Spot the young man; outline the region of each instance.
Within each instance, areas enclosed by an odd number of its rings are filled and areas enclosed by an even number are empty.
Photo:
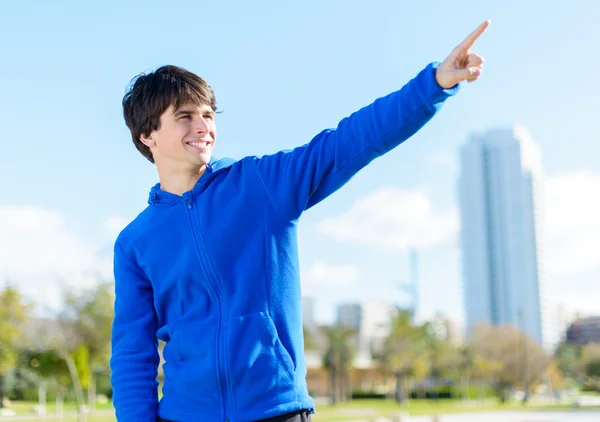
[[[121,232],[115,244],[114,263],[116,294],[111,363],[114,404],[119,422],[192,421],[308,421],[314,409],[306,386],[297,241],[297,223],[302,213],[337,190],[364,166],[409,138],[431,119],[448,97],[456,93],[460,82],[477,80],[482,71],[483,59],[469,50],[490,23],[485,21],[441,63],[430,64],[402,88],[342,120],[336,130],[325,130],[301,147],[260,158],[248,157],[238,161],[210,158],[216,139],[215,113],[217,104],[212,90],[202,78],[174,66],[163,67],[150,74],[139,76],[123,100],[124,116],[137,149],[157,167],[160,182],[151,189],[148,207]],[[158,364],[157,339],[165,340],[163,396],[159,404],[156,381]]]

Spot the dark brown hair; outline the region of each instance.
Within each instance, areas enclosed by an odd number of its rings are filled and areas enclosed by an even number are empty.
[[[154,164],[154,159],[150,150],[140,139],[141,135],[148,136],[155,130],[160,129],[160,116],[172,105],[176,109],[185,103],[192,102],[198,106],[208,105],[216,112],[216,100],[213,90],[205,80],[195,74],[177,66],[168,65],[159,68],[148,74],[143,73],[137,76],[132,80],[122,101],[124,118],[127,126],[131,130],[132,139],[137,149],[150,161]]]

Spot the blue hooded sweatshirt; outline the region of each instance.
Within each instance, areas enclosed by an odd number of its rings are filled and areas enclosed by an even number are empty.
[[[297,223],[302,213],[340,188],[355,174],[373,160],[397,146],[420,129],[459,88],[443,89],[436,83],[434,73],[438,63],[431,63],[400,90],[377,100],[341,121],[336,129],[323,131],[307,144],[291,150],[261,157],[247,157],[240,160],[213,160],[191,191],[179,196],[161,190],[158,184],[151,189],[148,207],[120,233],[114,248],[115,300],[111,361],[114,404],[119,422],[155,422],[157,415],[171,421],[241,422],[259,420],[315,406],[307,390],[303,338],[297,238]],[[156,379],[159,362],[157,339],[165,341],[163,396],[159,404]]]

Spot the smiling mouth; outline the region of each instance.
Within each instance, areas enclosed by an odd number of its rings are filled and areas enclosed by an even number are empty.
[[[188,142],[187,144],[195,148],[205,148],[213,144],[212,143],[211,141],[195,141],[193,142]]]

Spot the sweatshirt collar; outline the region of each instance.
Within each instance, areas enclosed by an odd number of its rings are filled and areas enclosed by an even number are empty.
[[[215,173],[232,165],[236,161],[228,158],[220,159],[212,158],[210,162],[206,166],[205,170],[194,186],[191,192],[197,191],[203,183],[212,178]],[[148,204],[157,204],[172,205],[183,197],[166,191],[163,191],[160,187],[160,181],[151,188],[148,201]],[[183,196],[190,194],[186,191]]]

